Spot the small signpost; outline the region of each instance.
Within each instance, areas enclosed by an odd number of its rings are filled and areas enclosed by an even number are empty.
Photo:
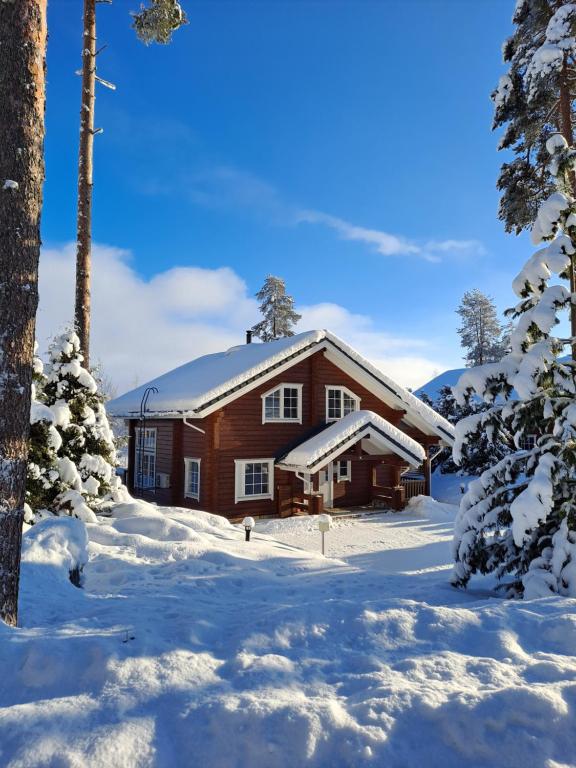
[[[325,533],[330,529],[331,525],[331,516],[325,513],[318,516],[318,526],[321,533],[322,545],[322,554],[325,555]]]

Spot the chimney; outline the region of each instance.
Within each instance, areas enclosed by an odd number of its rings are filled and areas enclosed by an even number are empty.
[[[251,344],[252,342],[252,330],[247,330],[246,333],[246,344]]]

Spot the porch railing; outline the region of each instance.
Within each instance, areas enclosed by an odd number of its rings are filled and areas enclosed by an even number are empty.
[[[401,477],[401,483],[405,490],[405,497],[406,501],[413,497],[425,494],[425,479],[407,478]]]

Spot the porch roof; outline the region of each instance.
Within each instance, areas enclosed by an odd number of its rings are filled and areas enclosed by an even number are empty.
[[[377,414],[368,410],[361,410],[349,414],[291,450],[276,463],[279,468],[308,473],[314,473],[346,451],[360,440],[368,440],[367,448],[374,448],[373,453],[386,454],[395,454],[414,467],[419,466],[425,458],[425,451],[421,445]]]

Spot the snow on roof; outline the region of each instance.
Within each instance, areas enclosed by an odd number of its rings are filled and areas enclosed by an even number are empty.
[[[290,451],[278,462],[279,466],[309,472],[314,472],[363,438],[368,438],[379,447],[382,453],[395,453],[412,465],[419,466],[425,458],[425,452],[421,445],[377,414],[367,409],[350,413]]]
[[[159,391],[150,395],[146,416],[203,416],[207,408],[214,405],[214,401],[228,397],[268,374],[273,374],[274,369],[317,345],[334,348],[357,365],[406,408],[409,413],[415,414],[444,439],[452,442],[454,433],[452,425],[412,394],[395,382],[335,335],[325,330],[314,330],[270,342],[245,344],[233,347],[225,352],[203,356],[173,370],[109,402],[106,407],[110,414],[118,417],[133,418],[139,415],[142,398],[147,387],[156,387]]]
[[[159,391],[150,396],[147,412],[148,417],[155,415],[184,415],[191,416],[212,400],[246,383],[313,344],[322,340],[323,331],[311,331],[265,343],[252,343],[232,347],[226,351],[199,357],[107,403],[107,409],[113,416],[132,417],[139,414],[142,397],[148,387],[155,386]]]

